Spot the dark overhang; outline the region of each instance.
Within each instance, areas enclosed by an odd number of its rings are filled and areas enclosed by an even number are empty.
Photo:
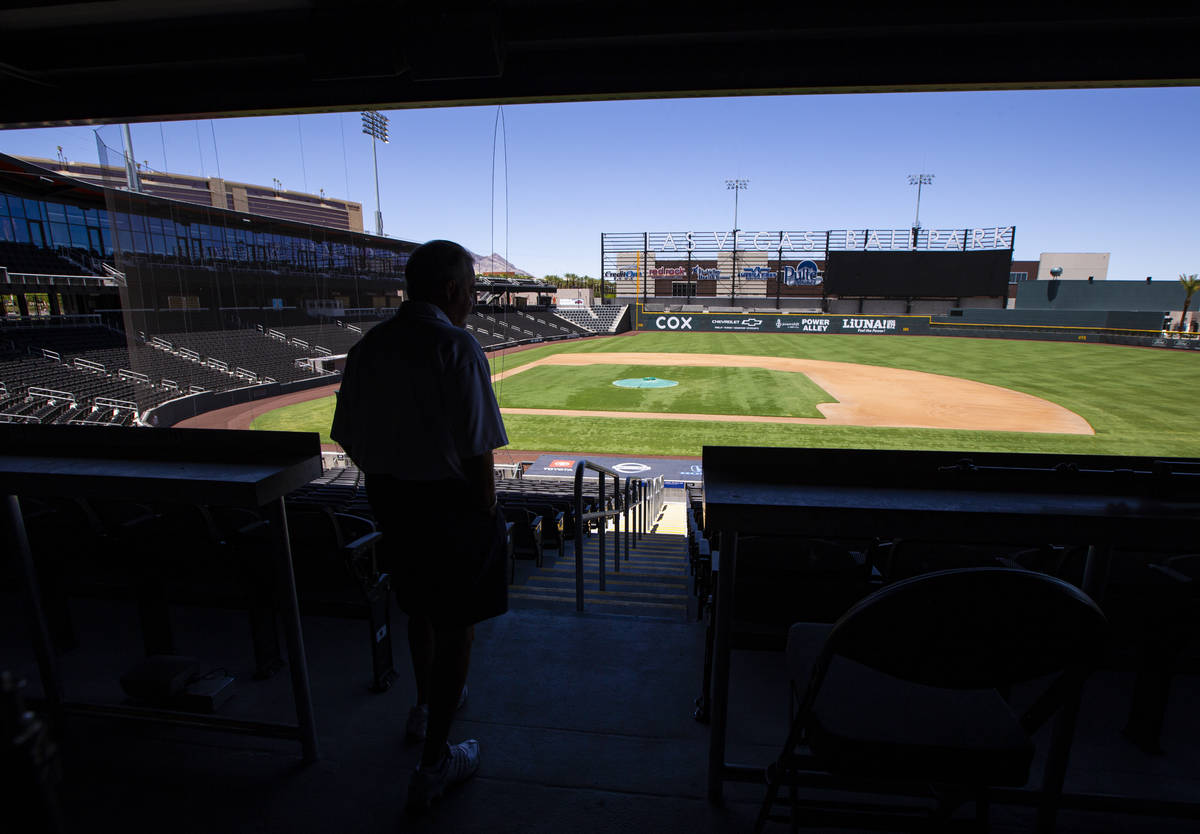
[[[0,5],[0,127],[169,119],[354,109],[658,96],[1191,84],[1200,81],[1200,12],[1195,4],[1095,4],[1017,3],[934,5],[747,2],[735,5],[517,0],[457,3],[364,0],[83,0],[76,2],[17,0]]]

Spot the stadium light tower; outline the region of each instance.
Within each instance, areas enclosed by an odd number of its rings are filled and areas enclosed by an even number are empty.
[[[737,220],[739,191],[748,189],[749,179],[725,179],[726,190],[735,190],[735,208],[733,230],[733,250],[731,274],[731,303],[735,302],[736,292],[736,265],[738,224]]]
[[[916,208],[916,214],[913,227],[915,239],[915,233],[920,229],[919,220],[919,209],[921,192],[923,185],[932,184],[934,178],[933,174],[920,173],[922,174],[910,174],[907,178],[909,185],[916,185],[918,188]]]
[[[383,225],[380,207],[380,196],[376,144],[376,140],[388,143],[388,117],[375,111],[364,111],[361,113],[362,119],[362,132],[372,138],[372,152],[374,165],[376,198],[377,206],[375,216],[376,236],[383,236]]]

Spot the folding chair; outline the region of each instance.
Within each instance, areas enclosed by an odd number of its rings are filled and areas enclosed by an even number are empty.
[[[791,728],[779,759],[767,769],[768,788],[758,816],[756,832],[771,819],[781,785],[790,785],[791,824],[877,826],[882,813],[892,825],[907,823],[916,828],[948,819],[960,804],[975,800],[975,825],[986,830],[989,787],[1026,785],[1034,755],[1033,733],[1052,716],[1058,715],[1043,780],[1039,830],[1052,830],[1082,685],[1098,661],[1108,634],[1108,622],[1095,603],[1078,589],[1053,577],[1016,568],[978,567],[930,573],[888,585],[859,602],[832,626],[799,623],[790,628],[786,657],[796,699]],[[796,788],[802,786],[877,795],[917,797],[922,804],[833,803],[823,798],[801,799]],[[1004,695],[1013,685],[1037,681],[1038,693],[1021,713]]]
[[[373,675],[372,691],[381,692],[388,690],[396,675],[393,662],[390,621],[390,601],[391,577],[377,569],[375,546],[382,535],[370,520],[342,513],[335,513],[328,507],[289,505],[287,509],[297,587],[302,609],[354,616],[366,615],[370,628]]]
[[[739,558],[732,621],[731,645],[734,649],[780,651],[785,648],[789,624],[800,620],[813,623],[832,623],[874,588],[865,555],[849,550],[848,543],[796,537],[745,536],[739,539]],[[715,620],[710,615],[706,633],[701,695],[695,701],[694,719],[708,722],[715,639]],[[710,590],[714,582],[711,569],[713,558],[710,550],[708,557]],[[706,598],[700,602],[702,613],[712,593],[706,591]]]
[[[513,545],[510,555],[511,572],[510,577],[510,585],[515,579],[516,562],[518,558],[534,560],[537,567],[542,567],[544,554],[543,543],[543,517],[533,511],[519,507],[506,508],[506,515],[511,515],[514,520],[511,525],[511,530]]]

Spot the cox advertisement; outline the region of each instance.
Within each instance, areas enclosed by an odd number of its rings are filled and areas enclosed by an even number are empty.
[[[930,331],[930,318],[926,316],[817,315],[803,314],[653,313],[642,311],[637,329],[642,330],[672,332],[709,332],[816,333],[894,335],[927,335]]]

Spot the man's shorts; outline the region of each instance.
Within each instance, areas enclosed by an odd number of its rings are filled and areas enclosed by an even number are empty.
[[[427,616],[437,628],[465,627],[507,612],[506,526],[503,515],[498,509],[494,517],[472,505],[479,498],[471,495],[465,481],[402,481],[386,475],[367,475],[365,488],[377,523],[384,534],[379,553],[380,569],[390,574],[400,607],[411,616]]]

